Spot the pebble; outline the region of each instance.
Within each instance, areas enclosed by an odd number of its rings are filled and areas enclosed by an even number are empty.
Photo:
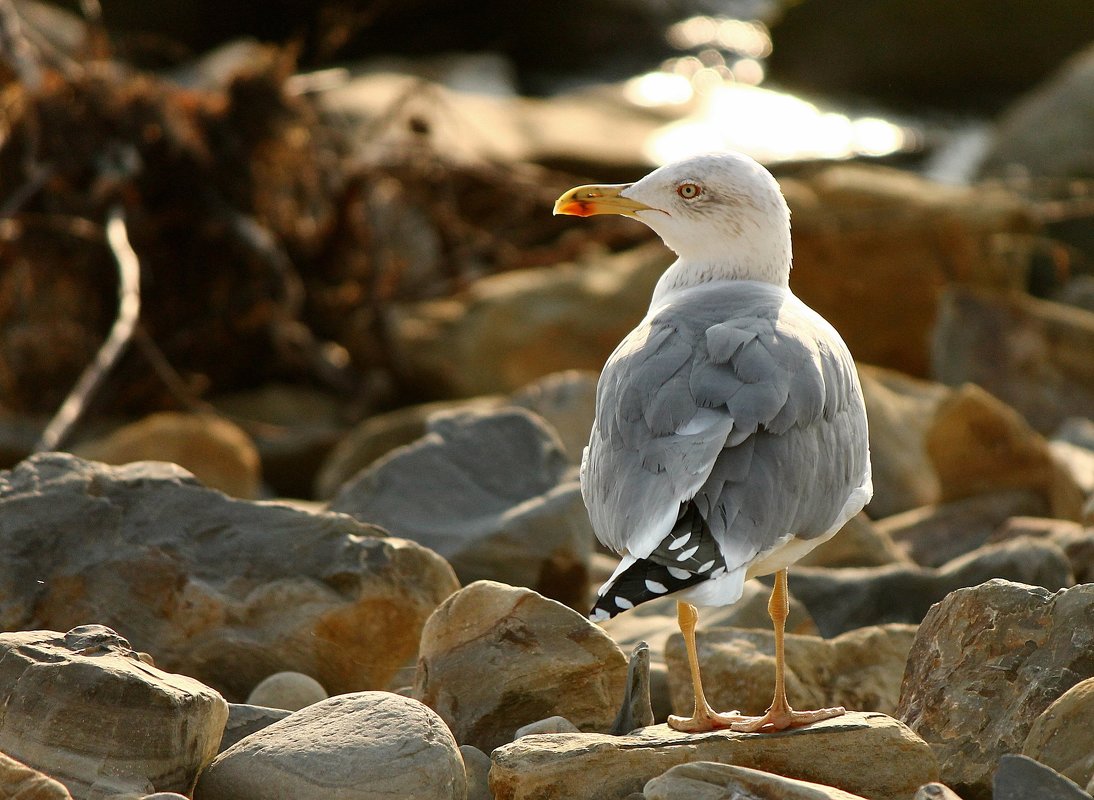
[[[321,684],[309,675],[293,671],[282,671],[271,675],[261,681],[251,692],[246,701],[248,705],[295,711],[327,698],[328,694]]]

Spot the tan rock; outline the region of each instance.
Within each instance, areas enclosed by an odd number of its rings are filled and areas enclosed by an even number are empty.
[[[937,408],[951,390],[941,384],[913,378],[896,371],[860,364],[858,370],[868,414],[872,470],[875,492],[867,510],[874,519],[881,518],[938,501],[941,496],[939,481],[927,453],[925,442],[926,433]]]
[[[96,794],[143,794],[157,790],[190,792],[201,769],[214,758],[228,714],[227,704],[217,692],[188,677],[165,672],[145,663],[124,638],[104,626],[86,625],[64,633],[37,631],[0,634],[0,751],[60,781],[78,797]]]
[[[101,438],[81,443],[72,449],[75,454],[87,459],[115,465],[144,461],[163,461],[178,464],[189,471],[205,485],[235,497],[250,499],[258,497],[261,480],[261,465],[257,448],[248,435],[238,426],[224,418],[209,414],[161,412],[124,426]]]
[[[497,800],[621,800],[670,768],[686,762],[712,761],[765,770],[788,777],[832,786],[876,800],[907,800],[921,784],[937,779],[937,766],[930,748],[901,723],[878,713],[854,713],[776,735],[735,733],[723,731],[701,734],[683,734],[660,724],[623,737],[594,734],[565,734],[525,737],[494,751],[489,783]]]
[[[1032,298],[1022,293],[999,293],[954,287],[942,299],[934,342],[934,375],[949,386],[973,382],[1016,410],[1036,430],[1047,435],[1069,416],[1087,416],[1094,407],[1094,360],[1088,356],[1094,349],[1094,312]]]
[[[612,725],[624,693],[627,670],[627,658],[607,635],[577,612],[528,590],[480,580],[452,595],[427,621],[422,633],[414,695],[439,713],[461,744],[471,744],[487,752],[511,739],[520,726],[554,715],[564,716],[583,731],[606,730]],[[489,665],[488,680],[484,674],[484,665]]]
[[[0,753],[0,796],[12,800],[72,800],[72,796],[64,785],[45,774],[3,753]]]
[[[1094,717],[1094,677],[1090,677],[1074,685],[1058,698],[1035,719],[1023,744],[1021,752],[1072,780],[1080,786],[1085,786],[1094,779],[1094,748],[1092,744],[1092,721]]]
[[[1031,489],[1043,493],[1053,516],[1078,520],[1083,500],[1082,493],[1069,472],[1057,463],[1046,440],[1029,426],[1016,411],[977,386],[965,384],[942,402],[926,435],[926,446],[942,487],[941,501],[963,498],[989,491],[1008,489]],[[1094,314],[1092,314],[1091,345],[1094,346]]]
[[[465,771],[460,751],[449,730],[435,713],[415,700],[384,692],[358,692],[333,697],[302,709],[244,739],[219,755],[200,777],[194,800],[267,800],[273,796],[299,800],[375,800],[379,798],[427,798],[431,800],[465,800],[467,792]]]
[[[858,711],[876,711],[891,714],[897,705],[906,659],[917,629],[915,625],[891,624],[853,630],[831,639],[790,634],[786,636],[786,687],[791,706],[806,709],[841,706]],[[737,710],[746,714],[762,714],[771,703],[775,674],[773,631],[720,628],[698,631],[696,639],[707,698],[716,709]],[[676,634],[667,641],[666,654],[674,711],[679,714],[690,714],[693,698],[682,635]]]
[[[405,662],[414,659],[424,619],[459,585],[451,568],[439,555],[408,541],[382,537],[383,531],[341,515],[308,513],[281,504],[238,501],[203,487],[179,467],[154,461],[111,467],[62,454],[41,454],[0,475],[0,620],[0,628],[67,627],[75,621],[92,618],[123,629],[137,648],[153,654],[160,667],[196,677],[234,700],[242,700],[259,681],[275,671],[292,670],[312,675],[333,693],[386,686]]]
[[[646,784],[643,795],[646,800],[738,800],[743,797],[769,797],[781,800],[866,800],[859,795],[821,784],[784,777],[759,770],[734,765],[703,761],[678,765]]]
[[[876,528],[886,535],[916,563],[926,567],[939,567],[955,558],[970,553],[991,540],[995,531],[1008,519],[1015,516],[1042,515],[1049,513],[1049,504],[1042,493],[1028,489],[1012,489],[984,493],[944,503],[940,503],[909,510],[877,521]]]
[[[671,252],[657,244],[575,265],[563,265],[504,273],[482,278],[456,297],[395,308],[391,316],[393,353],[409,379],[434,397],[463,397],[512,392],[542,376],[567,369],[599,370],[616,345],[642,316],[657,279],[672,260]]]
[[[874,524],[865,512],[861,512],[845,524],[837,534],[794,563],[801,566],[824,567],[869,567],[895,563],[909,563],[909,557],[893,540],[887,532]]]
[[[281,671],[273,674],[262,680],[251,692],[245,702],[250,705],[295,711],[327,698],[328,694],[322,685],[309,675],[293,671]]]
[[[930,341],[943,291],[952,281],[982,286],[1021,287],[1026,267],[1015,254],[1016,242],[1037,227],[1023,200],[1004,190],[942,185],[899,170],[861,165],[838,165],[824,168],[806,181],[815,198],[812,202],[798,202],[794,193],[787,193],[793,216],[794,268],[790,283],[794,292],[835,326],[858,361],[893,368],[914,376],[926,376],[930,370]]]
[[[996,579],[975,587],[957,590],[931,608],[923,621],[909,655],[897,715],[930,744],[939,760],[942,780],[967,800],[986,800],[991,797],[992,771],[1001,754],[1020,752],[1036,719],[1058,698],[1078,682],[1092,676],[1090,653],[1094,651],[1094,585],[1085,584],[1054,593],[1038,588]]]

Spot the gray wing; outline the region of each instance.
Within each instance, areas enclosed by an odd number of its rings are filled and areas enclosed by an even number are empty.
[[[865,412],[853,360],[833,328],[786,290],[766,284],[736,281],[710,284],[682,293],[673,302],[653,312],[620,345],[605,366],[598,389],[596,420],[583,461],[582,490],[598,538],[618,552],[645,559],[659,544],[690,501],[705,521],[721,548],[728,570],[744,565],[792,533],[807,539],[829,531],[852,492],[870,480]]]

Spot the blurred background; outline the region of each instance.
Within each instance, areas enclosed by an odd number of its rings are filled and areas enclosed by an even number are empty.
[[[1088,0],[888,0],[526,0],[182,2],[0,0],[0,468],[12,465],[38,447],[67,448],[105,460],[132,460],[141,436],[117,442],[118,430],[158,412],[203,414],[230,425],[256,448],[261,468],[236,494],[321,497],[317,481],[337,443],[357,424],[416,403],[506,394],[561,369],[596,370],[648,303],[649,288],[669,259],[644,227],[616,217],[578,221],[550,216],[554,198],[577,183],[632,181],[662,163],[707,150],[741,149],[767,164],[781,180],[794,214],[796,260],[792,287],[841,329],[860,362],[951,384],[975,381],[1014,407],[1043,435],[1090,420],[1094,400],[1094,9]],[[129,285],[106,224],[113,214],[139,262],[139,314],[118,334],[119,293]],[[113,327],[118,347],[78,386]],[[607,264],[616,284],[591,286],[585,277]],[[952,294],[957,286],[991,290],[988,295]],[[191,428],[170,434],[194,448]],[[76,387],[65,421],[54,417]]]

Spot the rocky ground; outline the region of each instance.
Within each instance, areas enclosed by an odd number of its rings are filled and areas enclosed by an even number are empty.
[[[869,414],[876,495],[865,511],[791,570],[786,679],[793,705],[846,705],[849,714],[783,734],[678,734],[663,721],[690,708],[690,686],[672,599],[650,602],[599,627],[585,619],[591,594],[616,563],[594,540],[576,481],[600,364],[639,317],[670,255],[637,226],[611,219],[575,230],[548,215],[557,192],[588,177],[625,179],[645,171],[640,140],[664,120],[606,90],[546,100],[483,98],[377,70],[323,92],[276,49],[248,45],[156,75],[105,58],[78,72],[65,60],[7,59],[1,69],[8,117],[0,145],[0,559],[0,798],[103,799],[725,800],[756,796],[812,800],[1090,800],[1094,787],[1094,220],[1075,187],[1090,177],[1093,134],[1063,113],[1089,103],[1094,51],[1078,57],[1003,114],[978,181],[959,188],[872,163],[795,165],[778,171],[794,217],[794,290],[841,330],[858,362]],[[713,705],[760,713],[769,701],[775,666],[765,583],[755,580],[737,605],[703,613],[697,643]],[[122,204],[144,283],[139,331],[55,449],[36,452],[33,443],[110,326],[115,310],[114,259],[101,225],[107,208]],[[504,161],[483,159],[482,141],[444,127],[471,117],[492,123]],[[606,144],[573,134],[610,118],[621,134]],[[55,52],[74,55],[63,35],[71,21],[53,25]]]

